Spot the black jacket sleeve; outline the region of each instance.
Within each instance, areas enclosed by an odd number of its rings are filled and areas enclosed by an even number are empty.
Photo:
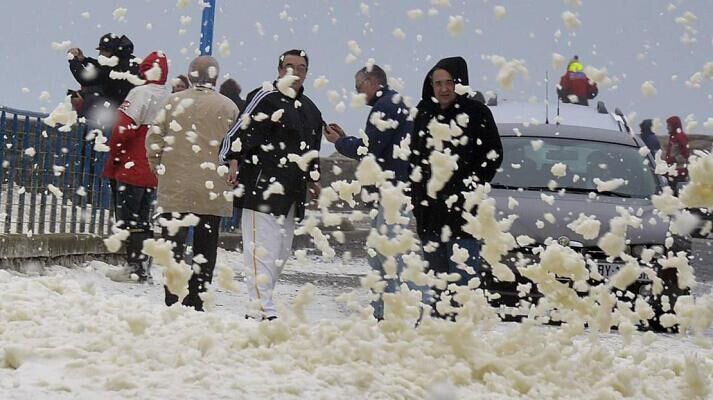
[[[305,119],[307,125],[305,141],[308,146],[308,151],[317,151],[318,156],[311,160],[308,166],[307,173],[307,179],[311,182],[319,183],[321,174],[319,153],[321,149],[322,136],[323,128],[325,124],[321,112],[311,99],[305,96],[299,97],[299,99],[308,114]],[[317,172],[317,179],[314,179],[311,173],[313,171]]]
[[[256,154],[260,153],[260,145],[267,145],[271,144],[270,135],[276,124],[269,118],[276,109],[268,99],[264,98],[256,103],[249,113],[244,113],[239,120],[239,124],[246,124],[244,120],[248,120],[246,127],[239,125],[236,130],[237,133],[236,138],[241,141],[241,151],[227,154],[229,159],[234,159],[241,160]],[[257,115],[264,114],[268,118],[262,119]]]
[[[477,134],[474,137],[474,146],[468,146],[476,150],[474,152],[473,172],[479,179],[479,183],[491,182],[502,162],[503,156],[503,149],[498,130],[490,109],[486,106],[479,103],[475,103],[477,108],[479,117],[474,120],[471,115],[471,122],[476,124],[468,128],[477,130]],[[478,145],[478,138],[480,143]]]
[[[222,141],[219,156],[219,163],[224,164],[231,160],[236,160],[240,161],[258,146],[265,143],[268,133],[274,124],[269,117],[275,109],[267,97],[264,93],[256,97],[256,93],[261,94],[257,90],[249,94],[245,111],[240,109],[240,114],[233,126],[226,134]],[[240,151],[234,151],[232,146],[238,139],[240,142]],[[256,120],[254,117],[261,113],[266,114],[268,118],[261,120]]]
[[[414,181],[412,178],[414,170],[420,166],[423,176],[423,160],[427,157],[426,140],[423,134],[426,128],[428,116],[419,111],[414,121],[413,131],[410,136],[410,143],[409,168],[408,173],[409,177],[412,202],[415,208],[420,208],[420,203],[425,197],[425,188],[426,182],[424,177],[419,181]]]
[[[82,62],[75,58],[69,61],[69,68],[74,77],[81,86],[101,86],[106,85],[109,81],[109,76],[111,69],[107,66],[100,65],[96,59],[86,56]],[[94,70],[96,73],[92,75],[86,73],[87,66],[92,65]]]
[[[458,155],[457,168],[450,179],[451,185],[447,185],[441,193],[445,195],[453,191],[458,192],[469,190],[470,185],[466,185],[464,181],[477,177],[476,183],[482,184],[492,180],[502,161],[503,151],[498,131],[491,112],[488,107],[478,102],[470,100],[461,104],[461,108],[469,117],[468,125],[463,128],[463,135],[468,138],[467,143],[456,146],[453,151]]]
[[[318,179],[313,179],[311,175],[309,176],[311,181],[319,183],[321,175],[320,157],[318,156],[310,162],[309,171],[316,171],[317,173]],[[321,113],[320,115],[320,129],[317,135],[315,135],[315,141],[312,148],[316,150],[319,155],[321,148],[322,130],[325,123],[321,118]]]

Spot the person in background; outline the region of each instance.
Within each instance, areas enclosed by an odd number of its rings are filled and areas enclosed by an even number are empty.
[[[249,311],[246,317],[271,320],[277,318],[277,310],[273,300],[274,289],[283,268],[291,253],[295,226],[295,222],[304,219],[307,194],[314,200],[319,197],[319,153],[324,123],[319,109],[305,93],[304,83],[308,72],[309,58],[303,50],[292,49],[283,53],[278,60],[278,78],[270,88],[264,86],[255,90],[248,95],[246,108],[242,113],[239,121],[226,134],[222,144],[219,162],[230,164],[230,176],[242,193],[237,204],[242,210],[241,227],[249,298],[260,308],[255,312]],[[287,159],[296,156],[310,158],[301,166]]]
[[[172,93],[177,93],[187,89],[191,86],[189,79],[184,75],[183,74],[176,76],[172,81]]]
[[[459,95],[455,90],[457,84],[467,86],[469,81],[466,61],[460,57],[451,57],[440,60],[428,73],[423,84],[422,98],[418,105],[411,141],[410,169],[411,199],[418,232],[429,269],[438,275],[455,273],[462,277],[455,284],[462,286],[467,285],[469,280],[481,273],[480,252],[480,242],[462,228],[465,223],[464,213],[476,214],[477,206],[472,209],[465,209],[465,193],[473,191],[477,185],[491,181],[503,160],[503,149],[496,124],[488,107],[465,94]],[[452,173],[439,189],[430,181],[444,175],[443,169],[449,167],[441,163],[438,171],[434,160],[457,155],[456,166],[452,166]],[[438,307],[439,302],[446,300],[449,291],[437,285],[434,288],[433,315],[442,318],[454,318],[452,314]],[[472,268],[475,275],[456,263],[452,258],[456,245],[470,253],[464,266]],[[441,131],[457,125],[459,129],[458,140],[443,140]],[[433,132],[437,127],[441,132],[437,136]]]
[[[189,67],[189,74],[192,85],[189,89],[171,95],[146,142],[146,148],[151,169],[158,174],[158,208],[161,212],[159,222],[162,226],[162,238],[174,243],[173,256],[177,262],[183,261],[189,227],[183,226],[173,233],[167,227],[170,223],[187,218],[192,214],[199,221],[194,225],[193,252],[193,272],[188,284],[188,294],[181,303],[198,311],[204,311],[202,295],[212,281],[217,254],[220,219],[231,215],[231,202],[226,200],[225,195],[232,191],[225,179],[220,177],[215,167],[220,141],[227,130],[234,124],[238,116],[237,107],[227,98],[219,94],[215,90],[219,67],[218,62],[211,56],[199,56],[192,61]],[[164,285],[166,306],[170,306],[178,302],[179,298]],[[185,104],[191,104],[180,112],[175,112]]]
[[[238,82],[231,78],[226,80],[221,84],[219,92],[233,101],[241,112],[245,109],[246,104],[245,100],[240,97],[242,90]],[[240,223],[242,215],[242,209],[237,206],[238,201],[236,198],[231,219],[230,229],[233,231],[240,226]]]
[[[242,91],[241,87],[238,82],[231,78],[226,80],[221,84],[219,92],[225,96],[231,99],[241,111],[245,109],[246,104],[245,100],[240,97]]]
[[[560,100],[564,103],[571,103],[588,106],[588,100],[595,98],[598,93],[598,89],[596,83],[590,80],[583,71],[583,66],[579,60],[578,56],[575,55],[568,65],[566,73],[562,76],[557,90]]]
[[[130,231],[125,245],[127,254],[127,267],[112,272],[109,277],[116,281],[146,281],[148,277],[148,259],[142,252],[144,240],[153,237],[150,222],[151,207],[154,200],[154,191],[157,185],[157,179],[149,167],[145,147],[145,142],[149,127],[161,109],[164,102],[169,93],[165,86],[168,74],[168,64],[166,56],[160,52],[152,52],[142,62],[139,69],[139,75],[146,83],[131,90],[118,110],[118,116],[111,135],[109,145],[110,149],[102,176],[110,180],[115,211],[116,227]]]
[[[653,124],[651,119],[644,119],[640,124],[640,136],[642,140],[646,145],[652,155],[655,155],[661,148],[660,144],[655,134],[652,129]]]
[[[675,166],[677,172],[673,175],[669,174],[667,179],[675,194],[678,195],[680,185],[688,180],[688,171],[687,166],[689,155],[689,143],[687,135],[683,130],[681,121],[678,116],[672,116],[666,119],[669,139],[665,154],[665,160],[669,166]]]
[[[378,64],[359,69],[354,76],[356,91],[366,96],[366,104],[372,107],[367,119],[364,131],[368,139],[367,146],[361,138],[347,135],[338,124],[331,124],[325,127],[324,135],[329,142],[333,143],[340,154],[353,159],[360,160],[367,154],[373,156],[383,171],[389,171],[394,174],[390,181],[395,187],[400,183],[408,183],[408,161],[394,157],[394,146],[398,147],[409,135],[413,128],[413,123],[409,118],[409,109],[404,103],[400,94],[388,86],[386,73]],[[401,255],[394,257],[397,264],[397,277],[387,278],[384,264],[387,259],[384,255],[377,252],[367,258],[373,270],[378,272],[386,282],[385,293],[396,293],[401,285],[400,275],[406,267]],[[406,216],[405,210],[401,211],[407,219],[398,224],[386,224],[385,211],[382,202],[378,201],[373,205],[379,212],[372,220],[371,228],[381,233],[383,226],[389,239],[395,239],[398,235],[397,225],[406,230],[411,216]],[[378,320],[384,319],[384,301],[380,294],[372,303],[374,317]],[[419,287],[410,281],[406,283],[411,289],[422,291],[422,300],[426,301],[428,287]],[[377,119],[396,122],[387,127],[378,127],[375,123]],[[374,186],[365,188],[371,193],[379,193],[379,189]],[[360,147],[366,147],[367,153],[360,153]]]
[[[116,107],[122,103],[128,94],[140,80],[138,76],[139,66],[134,60],[133,52],[134,46],[130,39],[125,35],[120,37],[112,33],[108,33],[102,36],[96,49],[100,55],[96,58],[86,57],[80,48],[72,48],[67,51],[70,55],[69,64],[70,71],[81,86],[81,90],[72,95],[75,106],[81,105],[77,115],[86,118],[89,123],[99,127],[112,127],[116,117]]]

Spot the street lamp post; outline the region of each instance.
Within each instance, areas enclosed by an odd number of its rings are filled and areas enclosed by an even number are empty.
[[[204,0],[204,5],[202,17],[201,30],[200,42],[199,46],[201,55],[212,55],[213,28],[214,26],[215,6],[216,0]]]

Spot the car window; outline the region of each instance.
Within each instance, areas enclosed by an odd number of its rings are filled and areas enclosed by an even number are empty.
[[[595,178],[607,181],[618,178],[624,179],[626,183],[613,190],[617,194],[638,198],[649,198],[659,190],[654,171],[647,157],[640,155],[636,147],[623,145],[582,140],[558,138],[502,137],[504,156],[501,168],[493,179],[492,184],[510,187],[526,188],[551,187],[550,182],[555,180],[558,189],[583,190],[596,190]],[[558,162],[566,165],[566,176],[556,177],[551,170]]]

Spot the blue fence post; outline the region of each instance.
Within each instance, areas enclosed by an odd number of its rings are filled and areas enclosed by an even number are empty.
[[[10,160],[7,182],[6,215],[5,233],[11,233],[11,224],[13,220],[13,212],[12,208],[14,201],[14,189],[15,177],[17,174],[17,142],[18,120],[18,115],[14,114],[12,122],[12,128],[10,134],[10,152],[9,156]]]
[[[6,122],[6,113],[3,109],[0,113],[0,204],[2,204],[2,199],[3,195],[2,186],[5,182],[4,178],[6,169],[5,164],[5,150],[6,152],[5,142],[7,137]],[[2,219],[5,221],[5,227],[9,222],[9,215]],[[0,214],[2,214],[2,209],[0,206]]]
[[[104,152],[96,152],[92,151],[92,159],[94,171],[94,190],[96,195],[93,199],[93,203],[92,224],[97,234],[103,234],[106,224],[111,223],[111,220],[105,220],[105,211],[112,209],[111,189],[109,183],[102,178],[102,173],[105,162],[107,162],[108,153]],[[111,140],[111,126],[103,131],[104,136]],[[112,215],[111,210],[108,214]],[[98,211],[99,215],[95,215]],[[98,226],[94,224],[98,222]]]
[[[64,174],[59,176],[60,186],[62,192],[60,220],[61,218],[60,233],[67,233],[67,224],[68,226],[67,216],[68,198],[70,194],[68,189],[70,188],[69,171],[71,170],[72,158],[71,146],[73,129],[64,133],[64,145],[61,149],[62,153],[60,166],[64,167]]]
[[[33,233],[38,233],[39,229],[36,232],[33,227],[45,216],[41,215],[37,215],[37,193],[40,188],[39,184],[40,180],[41,170],[40,166],[42,158],[45,154],[42,148],[42,119],[39,117],[34,117],[34,148],[36,153],[33,159],[32,164],[30,199],[31,204],[30,205],[31,223],[30,227],[33,231]]]
[[[54,153],[53,150],[52,141],[57,141],[56,135],[54,134],[56,130],[48,128],[45,132],[47,132],[46,143],[44,150],[44,160],[41,172],[41,187],[37,189],[41,198],[40,212],[41,216],[39,228],[39,233],[46,233],[46,230],[53,219],[54,212],[54,208],[47,209],[49,200],[52,196],[47,194],[46,188],[50,181],[50,176],[48,172],[51,168]]]
[[[58,188],[62,188],[61,179],[55,176],[52,172],[52,167],[57,160],[61,160],[62,154],[62,132],[56,126],[53,130],[53,135],[55,139],[55,147],[50,167],[45,172],[45,174],[51,177],[52,184]],[[61,213],[58,216],[58,207],[61,207],[61,199],[59,199],[53,194],[48,194],[48,201],[51,199],[53,206],[51,211],[50,226],[50,233],[59,233],[57,223]]]
[[[90,232],[97,234],[100,232],[97,226],[98,215],[97,214],[100,205],[101,189],[101,182],[95,173],[93,177],[90,177],[90,181],[88,185],[88,195],[92,197],[90,197],[90,202],[92,210],[89,223],[89,228]],[[94,154],[92,151],[92,155],[89,160],[90,163],[95,163],[94,168],[96,171],[96,166],[98,162],[98,157],[94,158]]]
[[[20,169],[18,173],[19,179],[19,186],[23,189],[23,193],[18,194],[18,204],[17,229],[16,233],[24,233],[25,215],[25,195],[30,187],[27,177],[28,156],[23,152],[30,147],[30,116],[25,116],[22,132],[22,149],[16,149],[18,156],[21,157],[19,164]],[[29,216],[30,221],[33,219]],[[16,130],[16,135],[19,134]]]
[[[69,233],[77,233],[77,226],[79,222],[77,212],[82,213],[81,198],[76,194],[77,189],[81,186],[83,161],[82,157],[84,146],[84,135],[82,134],[84,125],[78,124],[74,130],[75,134],[73,138],[73,147],[71,165],[71,169],[65,170],[65,174],[71,174],[70,179],[71,188],[64,194],[71,196],[69,200],[71,211],[71,216],[69,229]]]
[[[88,201],[88,197],[90,196],[90,180],[91,166],[93,154],[92,152],[93,148],[93,140],[87,140],[93,134],[89,128],[85,125],[83,125],[84,131],[83,129],[84,134],[82,143],[84,151],[82,158],[83,166],[81,173],[81,178],[80,187],[84,189],[84,194],[79,202],[81,206],[82,213],[80,223],[80,233],[87,233],[88,221],[91,217],[86,213],[88,212],[87,205],[92,208],[92,212],[95,211]]]
[[[201,55],[211,55],[212,53],[213,32],[216,0],[208,0],[203,2],[205,5],[203,10],[201,27],[200,50]]]

